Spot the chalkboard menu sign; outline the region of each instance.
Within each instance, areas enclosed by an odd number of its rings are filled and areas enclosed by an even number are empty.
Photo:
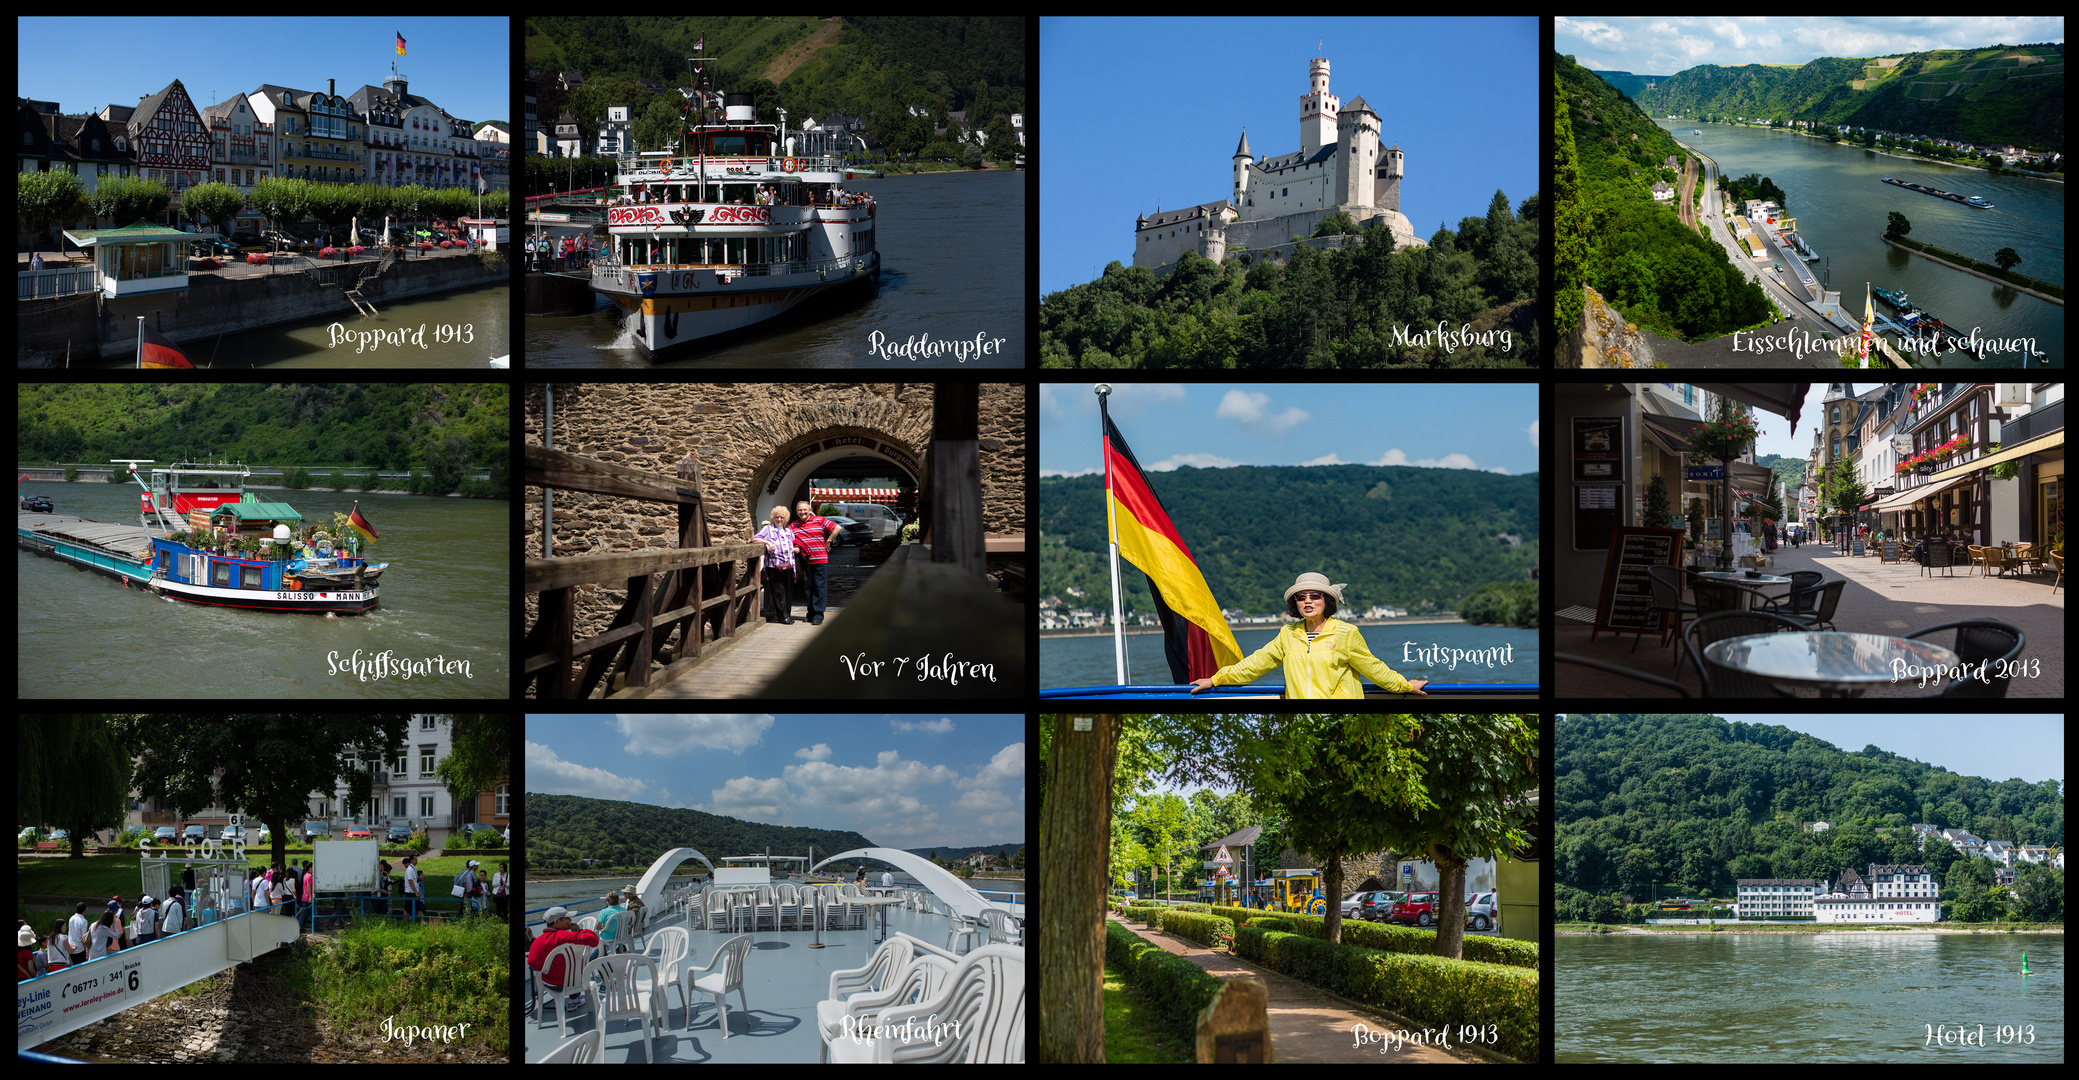
[[[1900,545],[1900,540],[1886,538],[1881,543],[1880,562],[1901,562]]]
[[[1598,596],[1597,621],[1592,641],[1602,632],[1665,633],[1672,613],[1653,609],[1653,583],[1647,568],[1658,565],[1678,567],[1682,530],[1635,527],[1619,527],[1612,530],[1606,565]]]
[[[1857,535],[1852,542],[1852,557],[1862,557],[1866,554],[1865,547],[1865,541],[1863,537]]]

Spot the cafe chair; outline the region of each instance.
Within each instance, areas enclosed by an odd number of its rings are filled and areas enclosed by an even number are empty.
[[[1677,681],[1640,672],[1609,662],[1582,656],[1566,654],[1556,654],[1557,661],[1562,664],[1578,665],[1622,676],[1644,684],[1672,691],[1679,697],[1687,698],[1692,695]]]
[[[1681,600],[1685,571],[1681,568],[1663,565],[1654,565],[1647,568],[1652,583],[1653,599],[1652,610],[1659,612],[1674,612],[1675,624],[1671,631],[1664,631],[1661,644],[1665,645],[1678,633],[1685,618],[1694,617],[1697,613],[1696,604]],[[1635,634],[1633,649],[1635,653],[1641,634]]]
[[[1714,672],[1703,658],[1703,651],[1709,644],[1729,638],[1775,632],[1801,632],[1807,629],[1802,623],[1784,616],[1758,611],[1726,611],[1704,615],[1691,624],[1685,632],[1684,643],[1702,688],[1701,697],[1741,697],[1780,698],[1794,696],[1780,690],[1766,680],[1723,669]]]
[[[1948,682],[1937,696],[1948,698],[2006,698],[2012,681],[2013,669],[2025,646],[2025,635],[2018,627],[1993,620],[1963,620],[1930,626],[1903,635],[1909,639],[1929,638],[1946,630],[1955,630],[1954,641],[1947,643],[1973,672],[1972,676]],[[1984,665],[1983,678],[1976,677],[1979,665]]]

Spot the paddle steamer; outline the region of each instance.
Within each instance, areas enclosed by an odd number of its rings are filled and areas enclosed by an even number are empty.
[[[846,189],[847,180],[879,176],[878,172],[846,166],[831,154],[809,154],[806,134],[787,132],[783,110],[778,125],[754,123],[750,94],[718,95],[708,88],[703,64],[696,63],[678,146],[622,159],[607,210],[608,252],[593,262],[591,284],[632,320],[635,344],[651,357],[775,318],[826,289],[878,281],[881,260],[875,246],[876,206],[871,195]],[[704,118],[715,104],[723,110],[720,123],[693,122],[695,110]]]

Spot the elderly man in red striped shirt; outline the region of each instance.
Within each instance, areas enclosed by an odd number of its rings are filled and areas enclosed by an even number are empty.
[[[803,591],[806,597],[807,621],[816,626],[823,621],[827,598],[828,541],[840,528],[836,523],[815,514],[808,499],[797,502],[792,529],[794,533]]]

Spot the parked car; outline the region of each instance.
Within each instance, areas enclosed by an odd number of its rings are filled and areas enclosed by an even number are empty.
[[[1406,898],[1393,904],[1387,916],[1388,922],[1403,923],[1432,928],[1437,924],[1436,910],[1439,900],[1439,894],[1432,892],[1408,894]]]
[[[1468,930],[1485,931],[1493,928],[1496,912],[1496,895],[1492,892],[1472,894],[1467,901]]]
[[[1378,891],[1367,894],[1357,913],[1358,918],[1365,921],[1376,922],[1386,921],[1389,912],[1394,904],[1405,898],[1406,894],[1398,891]]]
[[[826,519],[838,525],[841,531],[832,537],[831,547],[833,550],[846,545],[863,546],[873,538],[873,530],[871,526],[848,517],[833,514],[827,515]]]

